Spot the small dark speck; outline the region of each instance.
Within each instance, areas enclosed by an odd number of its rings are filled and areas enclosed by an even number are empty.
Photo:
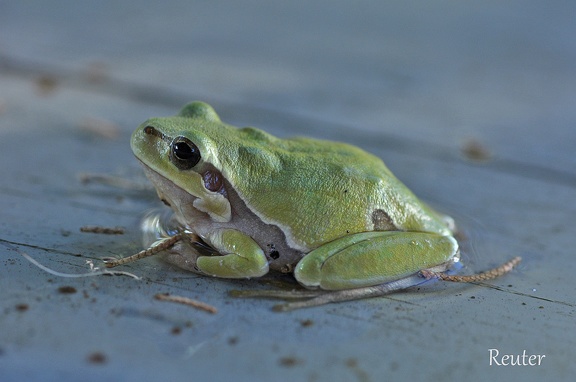
[[[470,299],[475,299],[475,296],[470,296]]]
[[[463,145],[461,151],[465,158],[471,161],[476,162],[486,162],[490,160],[492,156],[492,154],[487,147],[475,139],[471,139]]]
[[[176,335],[177,335],[181,334],[182,330],[180,327],[176,326],[171,329],[171,334]]]
[[[313,326],[314,323],[313,320],[309,319],[304,320],[300,321],[302,327],[308,327]]]
[[[509,284],[508,287],[510,287],[510,288],[514,286],[511,284]]]
[[[237,344],[239,340],[240,339],[236,336],[235,336],[228,338],[228,344],[232,346]]]
[[[269,255],[272,259],[277,260],[280,256],[279,252],[277,251],[272,251]]]
[[[539,306],[539,309],[544,309],[544,306]]]
[[[29,305],[25,303],[20,303],[15,306],[16,310],[20,312],[24,312],[28,310],[29,309]]]
[[[76,288],[75,288],[71,286],[62,286],[58,288],[58,292],[62,294],[73,294],[77,292]]]
[[[279,361],[280,365],[286,367],[292,367],[297,365],[298,364],[302,363],[303,362],[299,359],[295,357],[281,357]]]
[[[89,354],[87,358],[87,361],[92,364],[102,364],[106,363],[107,359],[106,355],[104,353],[98,352],[94,352],[90,354]]]
[[[344,193],[347,193],[348,192],[347,188],[345,191],[344,189]]]
[[[346,362],[346,366],[351,367],[349,368],[354,368],[358,366],[358,362],[357,359],[353,358],[349,358]]]
[[[522,302],[522,305],[528,305],[524,302]]]
[[[46,95],[54,91],[58,84],[58,79],[54,77],[47,75],[43,75],[36,79],[36,86],[39,94],[42,95]]]

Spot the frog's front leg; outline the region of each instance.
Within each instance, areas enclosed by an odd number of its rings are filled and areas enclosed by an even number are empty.
[[[205,239],[222,256],[198,256],[196,265],[200,272],[212,276],[224,278],[240,278],[261,277],[269,271],[268,261],[263,251],[257,243],[251,238],[238,230],[230,229],[218,229],[209,234]]]
[[[295,278],[304,286],[308,288],[320,288],[326,290],[341,290],[373,286],[399,280],[414,274],[423,269],[427,269],[445,263],[458,253],[458,244],[453,237],[423,232],[376,231],[349,235],[326,244],[312,251],[301,260],[297,265],[294,272]]]

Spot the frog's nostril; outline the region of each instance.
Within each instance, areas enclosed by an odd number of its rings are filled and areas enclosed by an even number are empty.
[[[166,138],[166,136],[161,132],[152,126],[145,126],[143,130],[145,134],[154,136],[163,140],[167,139]]]
[[[144,133],[151,135],[157,135],[158,132],[157,131],[154,127],[151,126],[147,126],[143,128]]]

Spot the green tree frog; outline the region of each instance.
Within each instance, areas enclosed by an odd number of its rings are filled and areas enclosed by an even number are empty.
[[[280,139],[253,127],[237,128],[223,123],[213,108],[203,102],[191,102],[174,117],[148,119],[132,134],[131,147],[164,204],[171,208],[180,233],[164,252],[167,261],[189,271],[220,278],[251,278],[263,276],[271,270],[293,274],[298,283],[309,289],[318,289],[321,293],[303,294],[308,297],[319,295],[308,305],[376,295],[422,283],[419,271],[443,271],[459,258],[459,246],[454,237],[454,222],[450,217],[439,214],[421,201],[395,177],[380,159],[356,147],[342,143],[304,138]]]

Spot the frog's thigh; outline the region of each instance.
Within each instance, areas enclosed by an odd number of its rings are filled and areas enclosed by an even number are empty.
[[[298,263],[294,273],[298,281],[305,286],[313,288],[318,287],[327,290],[348,289],[376,285],[400,279],[424,269],[444,263],[453,257],[458,252],[458,244],[454,238],[431,233],[386,231],[384,232],[369,232],[350,235],[326,244],[309,253]]]
[[[197,260],[197,266],[201,272],[217,277],[228,278],[239,278],[260,277],[268,272],[268,262],[264,253],[257,243],[253,239],[239,231],[231,229],[222,229],[215,231],[207,237],[208,240],[214,248],[226,255],[220,256],[200,256]]]

